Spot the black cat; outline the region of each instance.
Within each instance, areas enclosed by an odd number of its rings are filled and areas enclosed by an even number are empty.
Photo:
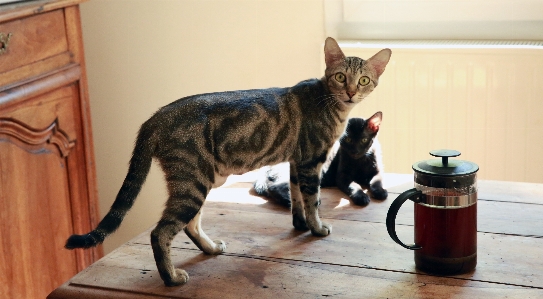
[[[366,205],[370,202],[370,198],[361,188],[368,189],[374,199],[385,200],[389,194],[382,186],[381,173],[383,169],[381,158],[381,151],[379,143],[376,138],[382,119],[382,112],[377,112],[367,120],[356,118],[349,119],[345,132],[335,145],[329,157],[322,169],[321,187],[337,187],[349,196],[356,205]],[[271,198],[283,205],[290,206],[290,190],[288,173],[289,167],[287,162],[278,165],[264,167],[254,185],[255,190],[257,194]]]

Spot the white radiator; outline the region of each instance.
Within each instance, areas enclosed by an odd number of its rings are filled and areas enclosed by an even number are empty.
[[[433,42],[367,42],[363,43],[347,42],[339,43],[346,55],[368,58],[383,47],[390,47],[393,52],[391,60],[380,80],[380,84],[376,91],[355,108],[350,116],[367,118],[377,111],[383,111],[383,122],[379,137],[382,147],[386,172],[412,173],[411,166],[416,161],[432,158],[427,152],[435,149],[446,148],[458,150],[463,154],[458,158],[475,162],[480,166],[479,179],[537,182],[543,183],[543,43],[533,42],[485,42],[437,41]]]

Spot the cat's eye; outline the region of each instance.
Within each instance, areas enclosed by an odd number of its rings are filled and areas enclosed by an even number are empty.
[[[367,138],[363,138],[362,141],[364,143],[365,143],[369,140]]]
[[[342,73],[336,73],[335,76],[335,78],[338,82],[343,83],[346,81],[346,76]]]
[[[349,137],[345,137],[344,141],[348,143],[352,142],[351,141],[351,138]]]
[[[364,76],[359,79],[359,83],[361,86],[365,86],[369,84],[370,82],[370,81],[369,77],[365,76]]]

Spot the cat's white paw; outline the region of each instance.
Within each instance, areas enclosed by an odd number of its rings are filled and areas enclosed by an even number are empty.
[[[226,243],[224,241],[220,240],[216,240],[212,241],[208,239],[207,238],[207,242],[204,245],[206,245],[199,248],[205,253],[211,255],[216,255],[221,254],[225,251],[226,247]]]
[[[222,254],[226,249],[226,243],[224,241],[220,240],[214,240],[215,245],[216,244],[215,248],[215,252],[212,254]]]
[[[315,236],[325,236],[329,235],[332,231],[332,225],[326,223],[322,223],[321,228],[311,229],[312,234]]]
[[[188,273],[184,270],[180,269],[175,269],[174,276],[170,279],[166,281],[165,279],[164,282],[167,287],[168,286],[177,286],[182,285],[188,282],[189,278],[189,277]]]

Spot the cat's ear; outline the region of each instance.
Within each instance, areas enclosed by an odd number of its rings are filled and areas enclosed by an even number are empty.
[[[390,59],[391,55],[391,50],[387,48],[380,51],[376,54],[367,60],[367,65],[374,69],[378,77],[380,77],[384,71],[386,66],[388,63]]]
[[[382,119],[382,111],[381,113],[380,111],[376,113],[371,117],[367,120],[367,129],[373,133],[377,133],[379,130]]]
[[[332,67],[344,61],[345,60],[345,56],[338,44],[333,38],[329,37],[328,37],[325,42],[324,50],[325,54],[325,62],[327,67]]]

